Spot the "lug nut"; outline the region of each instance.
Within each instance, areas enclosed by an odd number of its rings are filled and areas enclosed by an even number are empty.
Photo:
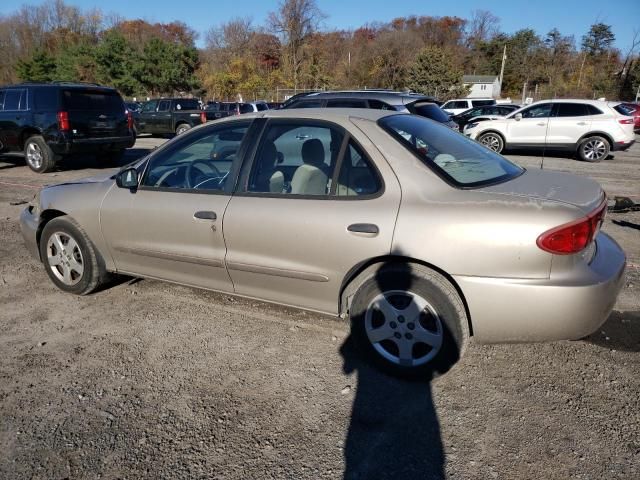
[[[413,337],[411,333],[406,333],[405,336],[406,339],[411,340]]]
[[[413,330],[415,328],[415,324],[413,323],[408,323],[407,326],[408,329]]]
[[[403,323],[405,320],[404,316],[400,315],[401,316],[397,316],[399,317],[397,318],[400,323]]]
[[[403,336],[398,332],[395,332],[394,335],[395,338],[399,339]]]
[[[397,324],[396,323],[392,321],[391,323],[390,321],[390,327],[394,329],[397,328]]]

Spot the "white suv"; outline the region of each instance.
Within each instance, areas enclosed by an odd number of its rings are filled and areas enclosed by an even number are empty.
[[[480,122],[471,122],[464,127],[464,134],[498,153],[505,149],[530,148],[547,148],[553,150],[576,151],[583,161],[596,162],[606,158],[610,151],[627,150],[635,141],[633,118],[621,114],[612,108],[615,104],[602,101],[557,99],[541,101],[515,111],[504,118]]]
[[[465,111],[471,108],[485,106],[494,105],[497,103],[495,99],[487,98],[479,98],[477,99],[454,99],[450,100],[443,104],[440,108],[448,113],[452,115],[456,115]]]

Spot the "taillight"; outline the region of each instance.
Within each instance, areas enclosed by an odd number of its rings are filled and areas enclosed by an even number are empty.
[[[539,236],[536,243],[541,249],[554,254],[567,255],[577,253],[587,247],[592,241],[598,232],[603,222],[606,211],[606,198],[605,201],[595,210],[587,216],[580,219],[554,228],[545,232]]]
[[[61,111],[57,113],[57,118],[58,126],[59,130],[64,131],[69,131],[70,129],[70,125],[69,121],[68,112],[64,111]]]
[[[207,122],[207,119],[206,114],[203,110],[200,114],[201,123],[203,124]]]
[[[133,129],[134,123],[133,116],[131,111],[127,111],[127,121],[128,129]]]
[[[621,124],[633,124],[634,122],[633,118],[626,118],[624,119],[620,119],[617,121]]]

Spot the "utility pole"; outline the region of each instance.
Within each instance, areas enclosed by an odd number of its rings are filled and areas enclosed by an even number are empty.
[[[503,77],[504,73],[505,63],[507,58],[506,53],[506,44],[504,47],[502,59],[501,69],[499,77],[500,91],[502,92]]]

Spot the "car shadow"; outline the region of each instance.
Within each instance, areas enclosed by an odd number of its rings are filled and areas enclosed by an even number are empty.
[[[358,322],[364,322],[364,315],[353,314],[352,323],[352,332],[340,348],[344,374],[357,376],[350,420],[345,442],[344,455],[345,461],[344,480],[367,479],[421,480],[445,478],[445,461],[439,423],[432,396],[431,381],[435,374],[444,373],[450,366],[441,371],[428,373],[418,379],[404,380],[388,374],[374,365],[367,356],[358,337],[359,333],[354,326]],[[383,266],[375,277],[379,293],[394,290],[411,291],[410,275],[395,276],[392,281],[380,273]]]
[[[623,220],[612,220],[612,223],[619,226],[631,228],[636,230],[640,230],[640,224],[638,224],[630,222]]]
[[[614,311],[603,325],[595,332],[582,340],[599,346],[604,348],[632,352],[640,352],[640,311]]]
[[[100,169],[108,169],[121,167],[135,161],[151,152],[153,148],[139,148],[136,147],[125,150],[124,156],[117,162],[105,160],[94,154],[73,155],[65,158],[56,165],[56,171],[75,170],[79,170],[87,168]]]
[[[542,149],[505,149],[504,153],[516,156],[523,156],[538,157],[542,159],[544,153],[544,158],[551,158],[555,157],[557,158],[572,159],[577,161],[581,161],[576,151],[559,150],[547,149],[543,151]],[[613,154],[609,154],[604,160],[612,160],[615,158]]]
[[[0,170],[8,169],[18,167],[26,165],[25,164],[24,156],[20,154],[0,154]]]

